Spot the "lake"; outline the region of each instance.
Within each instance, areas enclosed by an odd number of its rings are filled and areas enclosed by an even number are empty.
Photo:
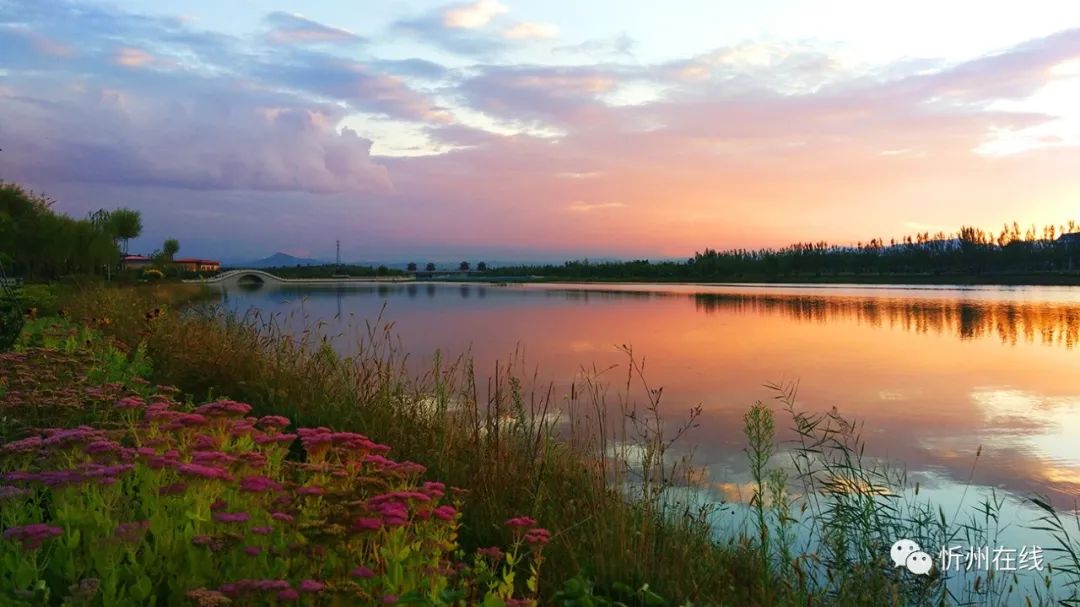
[[[405,349],[415,357],[470,351],[481,376],[518,349],[541,380],[564,392],[583,368],[617,366],[610,375],[615,384],[625,375],[626,356],[618,347],[625,344],[646,361],[646,375],[655,388],[663,385],[663,406],[676,421],[694,404],[703,407],[699,425],[684,440],[695,447],[695,462],[707,469],[706,483],[716,496],[732,503],[745,502],[747,474],[741,419],[749,404],[776,396],[765,384],[799,382],[798,407],[823,412],[835,407],[844,416],[862,422],[867,453],[905,468],[926,493],[948,504],[959,501],[962,487],[993,488],[1013,496],[1046,495],[1060,508],[1073,508],[1080,485],[1080,289],[1065,287],[937,287],[757,285],[535,284],[509,285],[438,283],[352,285],[336,289],[287,290],[270,287],[227,290],[227,300],[234,309],[298,315],[327,322],[324,332],[333,334],[380,315],[393,323]]]

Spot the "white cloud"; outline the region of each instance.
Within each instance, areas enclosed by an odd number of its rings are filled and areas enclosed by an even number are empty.
[[[442,16],[442,22],[445,27],[459,29],[475,29],[487,25],[493,18],[508,11],[507,7],[496,0],[478,0],[474,3],[447,9]]]
[[[535,39],[551,39],[559,36],[560,31],[557,25],[548,23],[536,22],[521,22],[504,30],[503,36],[508,39],[520,40]]]

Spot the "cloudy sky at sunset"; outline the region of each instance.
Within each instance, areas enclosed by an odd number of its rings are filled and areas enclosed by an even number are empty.
[[[244,259],[280,251],[330,258],[337,238],[347,259],[555,259],[580,256],[683,257],[698,249],[780,245],[803,238],[848,242],[970,225],[997,227],[1006,220],[1041,223],[1080,219],[1080,3],[1059,0],[757,1],[482,0],[458,4],[422,1],[119,0],[115,1],[0,0],[0,179],[23,182],[58,199],[57,207],[76,216],[101,207],[129,206],[143,211],[146,231],[132,249],[149,251],[168,235],[180,238],[185,254]]]

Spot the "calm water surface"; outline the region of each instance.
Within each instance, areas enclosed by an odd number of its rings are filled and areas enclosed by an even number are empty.
[[[698,403],[704,408],[701,424],[686,440],[696,446],[695,462],[707,467],[711,489],[730,502],[746,500],[741,416],[752,402],[774,396],[763,384],[798,380],[800,408],[824,411],[835,406],[842,415],[863,421],[868,454],[884,457],[905,468],[929,492],[948,502],[969,479],[977,448],[983,446],[972,480],[977,487],[1002,489],[1015,496],[1045,494],[1061,507],[1071,508],[1080,492],[1080,289],[1064,287],[982,288],[802,286],[587,285],[563,284],[494,286],[473,284],[417,283],[393,285],[353,285],[337,289],[307,290],[227,290],[228,301],[237,310],[256,308],[265,313],[303,313],[311,320],[326,320],[329,334],[379,315],[394,323],[405,348],[415,356],[471,350],[481,373],[519,348],[544,379],[564,390],[583,367],[626,366],[618,346],[624,343],[645,359],[651,384],[664,387],[665,407],[676,417]]]

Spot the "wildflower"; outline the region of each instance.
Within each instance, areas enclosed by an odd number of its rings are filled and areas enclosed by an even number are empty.
[[[222,400],[205,404],[195,409],[196,413],[210,417],[242,417],[248,414],[252,409],[251,405],[229,400]]]
[[[214,513],[213,516],[214,520],[225,523],[239,523],[248,521],[250,517],[249,513],[245,512],[236,512],[232,513],[219,511]]]
[[[263,476],[250,476],[243,478],[240,482],[240,490],[255,493],[262,493],[270,491],[279,491],[282,489],[281,485],[274,481]]]
[[[375,454],[365,456],[364,463],[372,465],[378,468],[392,467],[397,463],[381,455]]]
[[[520,516],[509,519],[505,522],[506,526],[514,528],[521,528],[532,527],[536,525],[537,521],[527,516]]]
[[[320,496],[325,494],[325,490],[321,487],[316,485],[307,485],[299,488],[296,492],[299,495],[303,495]]]
[[[382,596],[382,602],[387,605],[394,604],[398,602],[398,598],[396,595],[388,594]]]
[[[533,528],[528,531],[525,536],[525,540],[530,544],[537,546],[542,546],[550,543],[551,535],[549,530],[542,528]]]
[[[428,481],[423,484],[422,491],[433,498],[441,498],[445,493],[445,484],[440,482],[434,482]]]
[[[25,471],[16,470],[4,474],[3,479],[9,482],[29,482],[39,480],[39,475],[36,473]]]
[[[194,449],[202,451],[214,451],[218,449],[220,445],[220,439],[217,437],[204,434],[198,434],[193,441],[192,446]]]
[[[295,589],[289,588],[279,592],[277,595],[278,600],[283,601],[295,601],[299,599],[299,594]]]
[[[96,440],[101,440],[105,439],[104,433],[89,426],[81,426],[71,429],[49,429],[45,430],[47,437],[42,441],[42,445],[47,447],[62,446],[66,446],[71,444],[86,443]]]
[[[133,544],[141,541],[143,535],[149,528],[149,520],[122,523],[117,526],[114,531],[114,535],[122,542]]]
[[[184,428],[199,427],[206,426],[208,422],[206,417],[197,413],[182,413],[172,417],[171,421],[165,426],[165,430],[179,430]]]
[[[138,409],[144,406],[145,402],[138,396],[131,396],[119,400],[114,404],[114,408],[124,410]]]
[[[198,478],[216,480],[232,480],[227,471],[221,468],[193,463],[183,463],[176,467],[177,471],[182,475],[190,476]]]
[[[438,518],[445,521],[452,521],[457,513],[456,509],[452,506],[448,505],[443,505],[438,507],[433,511],[433,515]]]
[[[248,556],[255,557],[260,555],[262,551],[262,548],[257,546],[246,546],[243,550]]]
[[[375,577],[375,572],[369,568],[364,566],[358,566],[351,571],[350,575],[357,578],[364,579],[370,579]]]
[[[477,549],[477,554],[487,558],[494,562],[501,561],[504,555],[503,551],[497,546],[491,546],[489,547]]]
[[[84,446],[84,452],[89,455],[94,455],[114,453],[120,453],[122,448],[121,445],[113,441],[107,440],[96,440]]]
[[[271,415],[262,417],[258,420],[257,425],[262,428],[267,429],[282,429],[288,427],[291,423],[289,419],[282,416]]]
[[[325,589],[325,584],[311,579],[305,579],[300,582],[299,587],[300,591],[307,593],[318,593]]]
[[[204,465],[211,465],[226,466],[236,462],[237,458],[230,454],[218,451],[194,451],[191,457],[192,463]]]
[[[241,437],[246,436],[254,431],[254,425],[252,422],[245,420],[238,420],[233,422],[229,429],[230,435],[234,437]]]
[[[251,528],[251,532],[257,535],[264,535],[262,536],[269,535],[272,531],[272,527],[268,526],[257,526]]]
[[[533,607],[535,604],[532,599],[520,599],[508,598],[505,603],[506,607]]]
[[[43,447],[43,441],[41,437],[37,436],[33,436],[27,438],[7,443],[2,447],[2,451],[6,453],[17,454],[23,454],[35,452]]]
[[[328,428],[321,427],[317,428],[301,428],[296,431],[300,437],[301,443],[310,456],[318,456],[324,454],[333,443],[333,434]]]
[[[354,524],[354,528],[361,531],[371,531],[380,529],[382,526],[382,521],[377,518],[366,517],[357,519]]]
[[[240,455],[240,463],[254,469],[259,469],[265,467],[267,460],[266,456],[263,453],[255,451],[250,451]]]
[[[283,522],[288,522],[290,523],[294,521],[294,517],[286,513],[280,512],[273,512],[271,515],[272,519]]]
[[[27,496],[31,494],[30,490],[8,485],[0,485],[0,502],[11,499]]]
[[[32,550],[37,548],[46,540],[60,535],[64,532],[61,528],[41,523],[12,527],[4,531],[2,537],[20,542],[25,550]]]
[[[292,443],[296,439],[298,435],[290,433],[284,433],[282,434],[264,434],[256,435],[254,439],[256,443],[260,445],[275,444],[283,444],[287,445]]]

